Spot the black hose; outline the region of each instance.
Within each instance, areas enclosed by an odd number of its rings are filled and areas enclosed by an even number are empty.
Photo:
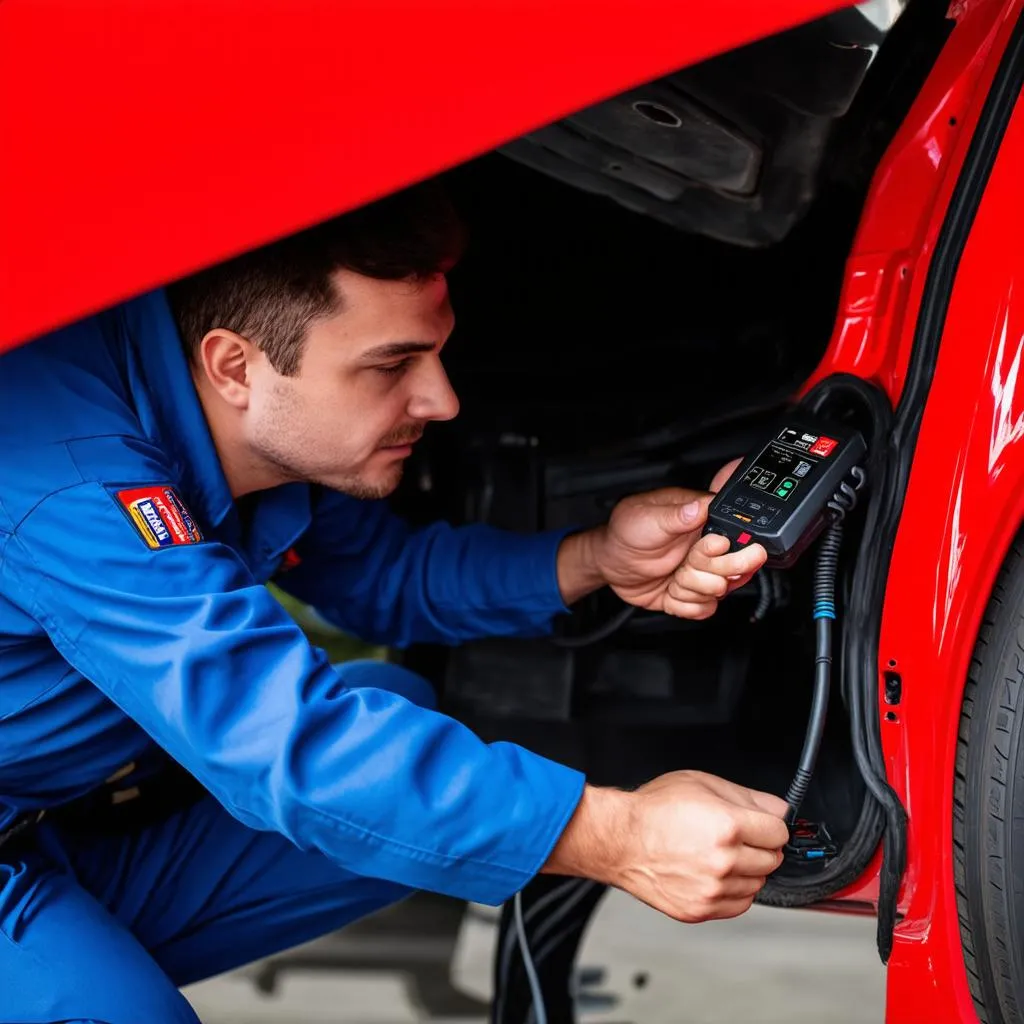
[[[575,636],[555,636],[549,637],[549,642],[556,646],[571,649],[580,648],[592,645],[609,637],[625,624],[637,612],[637,606],[626,605],[604,623],[590,632]]]
[[[842,535],[842,526],[837,522],[828,528],[820,544],[814,577],[814,616],[816,624],[816,646],[814,690],[807,729],[798,767],[786,795],[788,808],[785,820],[790,826],[795,821],[811,780],[824,733],[830,691],[832,656],[832,623],[835,618],[835,586]]]

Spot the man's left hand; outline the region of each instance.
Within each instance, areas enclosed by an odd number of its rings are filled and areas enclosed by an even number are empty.
[[[560,574],[567,603],[596,587],[584,584],[587,573],[572,573],[572,563],[586,563],[594,585],[608,584],[626,603],[688,619],[703,619],[713,614],[721,597],[745,584],[766,560],[767,554],[759,544],[728,554],[728,539],[713,535],[700,537],[714,493],[724,484],[739,462],[735,461],[723,467],[712,481],[710,493],[676,488],[667,488],[626,498],[615,507],[607,526],[567,539],[564,559],[560,557]]]

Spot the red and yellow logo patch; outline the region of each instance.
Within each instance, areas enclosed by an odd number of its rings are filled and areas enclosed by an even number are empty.
[[[161,485],[150,485],[115,492],[115,497],[143,540],[149,548],[154,550],[177,545],[198,543],[204,539],[195,522],[173,487]]]

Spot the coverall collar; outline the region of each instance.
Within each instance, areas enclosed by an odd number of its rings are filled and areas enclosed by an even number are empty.
[[[234,502],[200,403],[176,325],[163,289],[136,298],[123,305],[125,324],[133,346],[139,356],[148,398],[156,413],[159,427],[167,452],[188,481],[193,500],[198,500],[205,506],[202,510],[210,526],[219,526],[234,507]]]
[[[288,484],[257,494],[250,504],[251,519],[243,528],[196,390],[176,325],[163,289],[145,294],[123,305],[124,324],[138,357],[148,400],[158,421],[156,425],[167,452],[186,481],[189,494],[202,521],[227,539],[232,539],[251,549],[250,557],[259,560],[276,558],[284,553],[304,531],[311,521],[310,488],[305,484]]]

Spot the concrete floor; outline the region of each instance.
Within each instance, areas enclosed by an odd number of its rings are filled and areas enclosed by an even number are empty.
[[[586,937],[579,961],[582,974],[591,976],[580,1020],[590,1024],[880,1024],[884,1019],[884,971],[875,952],[874,919],[755,907],[740,919],[693,926],[680,925],[615,891],[606,898]],[[309,971],[298,969],[285,972],[273,996],[259,994],[250,971],[228,974],[184,990],[205,1024],[406,1024],[427,1020],[448,1024],[482,1024],[485,1016],[448,1018],[418,1015],[399,973]],[[461,929],[451,972],[453,983],[469,997],[488,1000],[495,917],[491,908],[475,908]]]

